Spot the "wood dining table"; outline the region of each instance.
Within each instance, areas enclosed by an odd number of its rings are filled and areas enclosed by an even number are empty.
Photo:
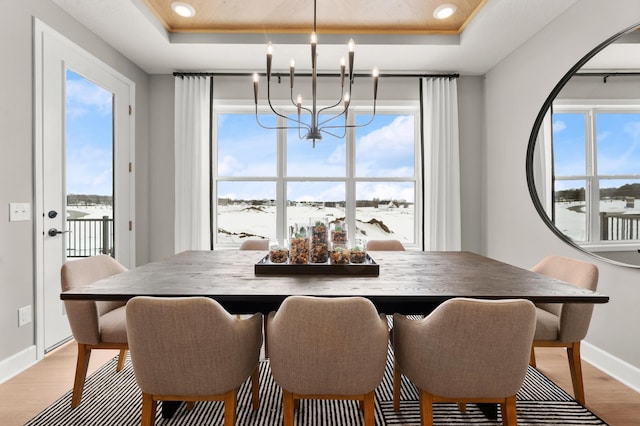
[[[252,251],[221,250],[217,251],[186,251],[74,289],[61,292],[61,300],[125,301],[137,296],[172,297],[205,296],[216,300],[231,313],[241,314],[276,311],[286,297],[293,295],[332,297],[362,296],[370,299],[381,313],[396,313],[426,315],[447,299],[459,297],[486,299],[526,299],[538,303],[608,303],[608,296],[576,287],[552,278],[471,252],[407,251],[369,252],[369,263],[360,267],[356,265],[272,265],[267,260],[267,252]],[[162,407],[163,418],[170,418],[180,404],[165,401]],[[481,404],[480,409],[490,418],[497,419],[497,407],[493,404]],[[375,266],[375,274],[370,273]]]
[[[309,274],[297,267],[296,273],[287,273],[287,265],[282,265],[271,272],[268,267],[260,269],[256,267],[266,256],[267,252],[253,251],[220,250],[216,251],[186,251],[62,293],[62,300],[116,300],[125,301],[136,296],[178,297],[193,296],[205,296],[216,300],[230,312],[238,314],[259,312],[266,313],[277,309],[284,299],[291,295],[303,295],[327,297],[363,296],[371,300],[381,313],[426,314],[445,300],[457,297],[488,299],[527,299],[537,303],[608,303],[608,296],[576,287],[552,278],[471,252],[405,251],[369,252],[372,262],[377,265],[378,275],[369,275],[368,271],[361,273],[357,267],[349,267],[339,274],[333,273],[332,265],[323,265],[319,268],[309,264]]]

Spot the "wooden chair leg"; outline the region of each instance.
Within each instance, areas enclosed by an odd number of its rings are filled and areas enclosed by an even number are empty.
[[[401,382],[402,374],[397,364],[394,361],[393,380],[393,408],[396,412],[400,410]]]
[[[457,404],[460,411],[464,413],[466,413],[466,403],[462,402],[458,402]]]
[[[531,348],[530,356],[530,360],[529,364],[535,368],[536,367],[536,363],[535,352],[533,345]]]
[[[294,399],[292,393],[289,392],[283,389],[283,426],[294,426]]]
[[[580,346],[580,342],[574,342],[567,348],[567,352],[575,399],[585,407],[585,398],[583,380],[581,365]]]
[[[502,415],[502,424],[505,426],[517,426],[517,418],[516,399],[515,395],[505,399],[505,401],[500,404]]]
[[[87,345],[78,343],[78,348],[76,368],[71,404],[71,408],[75,408],[80,405],[81,402],[84,385],[86,378],[91,352],[91,348]]]
[[[153,398],[152,394],[142,393],[142,407],[141,426],[151,426],[155,424],[155,418],[157,403]]]
[[[119,353],[119,356],[117,365],[116,369],[117,371],[121,371],[124,367],[124,366],[126,359],[127,353],[127,349],[121,349]]]
[[[364,426],[375,426],[374,409],[375,406],[374,391],[373,391],[365,395],[363,403],[364,407]]]
[[[237,389],[235,389],[230,391],[225,394],[224,403],[224,426],[234,426],[236,421]]]
[[[195,401],[187,401],[186,403],[186,407],[189,412],[195,408]]]
[[[253,410],[258,410],[260,405],[259,398],[259,366],[256,366],[256,368],[252,374],[251,378],[251,382],[252,402]]]
[[[265,358],[269,359],[268,349],[267,330],[267,315],[263,315],[263,334],[264,336],[263,341]]]
[[[433,426],[434,422],[433,417],[433,395],[428,393],[423,390],[419,390],[420,394],[419,398],[420,402],[421,426]]]

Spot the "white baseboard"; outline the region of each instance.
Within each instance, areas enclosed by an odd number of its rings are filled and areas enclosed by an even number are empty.
[[[36,346],[33,345],[13,355],[6,359],[0,361],[0,384],[10,379],[36,363],[37,359]]]
[[[581,358],[585,361],[627,386],[640,393],[640,368],[634,366],[604,351],[597,347],[592,345],[585,341],[581,342]]]

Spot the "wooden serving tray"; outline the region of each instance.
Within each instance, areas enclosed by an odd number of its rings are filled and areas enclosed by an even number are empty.
[[[359,264],[331,264],[330,262],[319,264],[300,264],[280,263],[270,263],[268,254],[254,265],[254,269],[255,275],[334,275],[357,276],[379,276],[379,266],[367,252],[365,263]]]

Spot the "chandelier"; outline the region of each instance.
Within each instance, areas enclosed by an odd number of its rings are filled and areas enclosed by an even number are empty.
[[[297,118],[282,112],[277,111],[272,104],[271,97],[271,80],[273,47],[270,41],[268,45],[266,59],[267,103],[274,114],[286,120],[290,125],[272,127],[264,125],[260,122],[258,112],[258,91],[259,77],[258,73],[253,73],[253,85],[257,124],[266,129],[297,129],[299,138],[302,139],[311,140],[314,148],[316,141],[321,141],[323,133],[338,138],[344,138],[348,128],[364,127],[370,124],[375,117],[379,71],[374,67],[372,74],[373,82],[373,113],[369,121],[363,124],[348,124],[347,120],[351,98],[351,91],[355,76],[354,65],[355,44],[352,38],[348,43],[348,72],[347,74],[345,59],[341,58],[340,69],[340,96],[335,104],[326,106],[317,106],[317,44],[316,21],[316,0],[314,0],[314,13],[313,30],[310,41],[311,47],[311,89],[312,97],[310,107],[303,105],[302,97],[299,93],[294,101],[295,60],[290,61],[290,95],[291,101],[297,111]],[[344,124],[338,124],[335,120],[343,116]],[[345,88],[345,76],[347,77],[348,84]]]

